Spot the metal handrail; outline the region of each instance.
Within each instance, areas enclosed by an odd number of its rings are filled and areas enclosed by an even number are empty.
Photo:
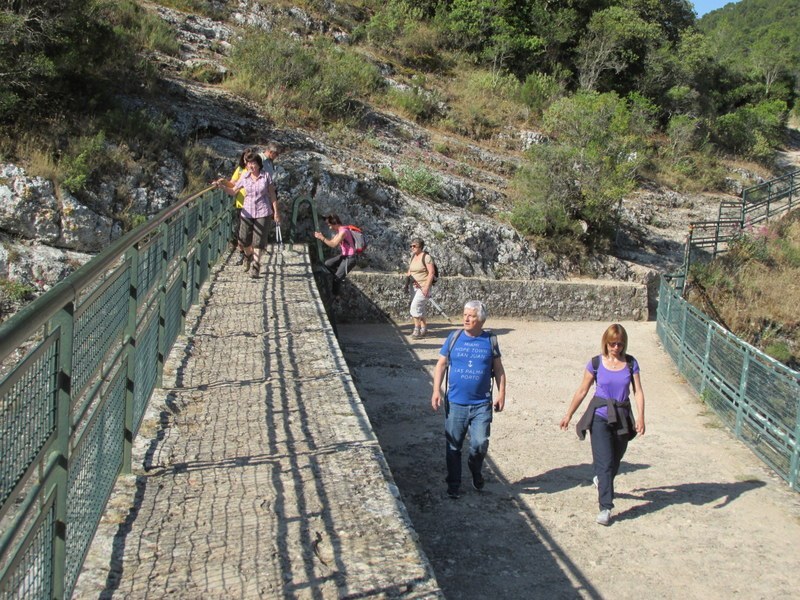
[[[728,243],[747,227],[790,211],[798,205],[795,198],[800,191],[800,169],[761,184],[743,190],[740,201],[724,201],[720,203],[718,219],[714,221],[699,221],[690,223],[684,253],[684,261],[681,268],[682,274],[675,275],[673,282],[680,286],[681,295],[686,294],[686,284],[693,257],[692,248],[714,248],[711,252],[712,258],[727,250]],[[725,209],[734,209],[736,216],[722,217]],[[706,232],[713,229],[713,233],[699,237],[699,232]],[[765,191],[766,197],[757,197]]]
[[[0,598],[69,598],[92,538],[118,473],[130,471],[132,445],[152,391],[159,383],[165,359],[183,326],[189,305],[198,301],[200,285],[210,276],[210,267],[222,256],[230,241],[232,205],[220,191],[210,187],[169,207],[117,241],[0,326],[0,361],[13,368],[0,382]],[[12,365],[12,354],[19,349],[24,356]]]
[[[0,362],[25,341],[30,332],[37,330],[50,320],[58,310],[66,304],[76,300],[82,290],[119,260],[124,251],[150,236],[160,225],[168,220],[189,204],[213,191],[214,187],[209,187],[163,210],[147,222],[129,232],[114,242],[107,248],[42,295],[24,307],[0,326]]]
[[[659,292],[657,331],[664,348],[672,358],[678,370],[736,436],[746,444],[796,491],[800,491],[800,374],[732,334],[684,299],[668,281],[662,280]]]

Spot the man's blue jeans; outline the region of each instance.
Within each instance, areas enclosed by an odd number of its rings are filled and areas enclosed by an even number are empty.
[[[445,422],[446,438],[446,446],[447,482],[449,488],[459,488],[461,481],[461,449],[467,433],[469,430],[470,442],[468,460],[468,466],[473,474],[479,474],[488,449],[491,423],[493,416],[491,400],[480,404],[464,405],[450,403]]]

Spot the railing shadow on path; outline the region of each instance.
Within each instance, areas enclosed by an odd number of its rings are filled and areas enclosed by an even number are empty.
[[[128,536],[131,532],[133,523],[138,519],[150,476],[135,476],[135,491],[130,508],[124,518],[120,522],[112,541],[108,572],[104,588],[98,597],[102,600],[113,598],[114,593],[118,590],[124,570],[123,559],[127,546]],[[144,456],[143,467],[146,472],[152,468],[153,460],[156,450],[163,441],[169,428],[171,414],[175,415],[181,413],[181,408],[175,401],[175,393],[168,393],[164,402],[168,410],[161,410],[158,417],[159,427],[155,435],[148,445]],[[182,385],[182,375],[192,355],[192,347],[188,345],[184,347],[176,377],[176,388]],[[197,322],[205,316],[208,305],[206,301],[198,309]],[[208,295],[212,294],[217,280],[212,277],[208,285]]]
[[[134,503],[117,527],[102,598],[142,594],[154,597],[177,592],[179,597],[224,592],[227,597],[342,597],[400,596],[416,589],[437,598],[430,572],[402,564],[408,574],[400,577],[394,562],[376,570],[359,554],[358,543],[375,542],[363,533],[369,529],[395,543],[403,536],[402,516],[392,518],[389,508],[381,510],[390,521],[386,528],[369,526],[377,517],[347,504],[355,498],[353,486],[364,487],[359,480],[351,481],[349,468],[374,480],[376,463],[382,465],[383,458],[332,331],[322,323],[313,278],[282,277],[278,263],[282,256],[274,252],[266,262],[266,275],[251,284],[260,288],[259,323],[252,323],[255,336],[236,326],[212,334],[196,326],[180,359],[173,388],[166,390],[165,407],[159,415],[159,429],[145,451],[145,474],[135,478]],[[236,344],[249,341],[260,345],[262,372],[244,379],[219,377],[220,369],[210,369],[209,380],[201,382],[191,363],[211,342],[228,344],[228,356],[211,355],[211,362],[236,360]],[[199,429],[219,413],[234,413],[252,411],[211,430]],[[266,442],[237,444],[255,425]],[[208,300],[200,311],[197,323],[215,319]],[[261,408],[246,405],[247,396],[254,397],[260,388]],[[201,513],[197,495],[207,496],[209,508]],[[254,491],[243,499],[233,495],[238,489]],[[202,413],[194,401],[214,407]],[[182,422],[179,432],[173,430],[176,418]],[[215,560],[227,563],[223,569],[215,568]],[[194,432],[198,439],[177,439]],[[346,415],[344,425],[337,421],[338,413]],[[381,557],[378,545],[368,549]],[[181,521],[176,534],[173,521]]]
[[[526,494],[519,484],[508,480],[489,454],[485,462],[488,485],[478,498],[474,491],[455,501],[448,499],[444,492],[444,437],[442,412],[434,415],[427,400],[431,396],[432,383],[429,371],[435,359],[421,359],[416,352],[421,348],[440,348],[448,332],[461,326],[454,320],[454,324],[430,323],[428,338],[408,344],[406,327],[384,326],[370,331],[375,337],[368,340],[365,332],[348,330],[341,342],[357,387],[409,514],[445,596],[463,600],[493,597],[522,598],[602,598],[600,593],[552,536],[536,514],[521,498]],[[359,374],[368,369],[372,377],[378,372],[382,382],[379,391]],[[413,416],[401,415],[400,404],[419,402]],[[492,527],[492,518],[514,522],[501,531]],[[513,541],[506,536],[508,530],[518,531]]]

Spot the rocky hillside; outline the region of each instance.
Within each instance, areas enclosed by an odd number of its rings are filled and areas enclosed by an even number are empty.
[[[215,84],[201,84],[182,75],[198,67],[224,76],[224,57],[237,34],[236,23],[256,24],[266,30],[300,19],[304,28],[341,40],[349,34],[334,27],[336,7],[330,5],[331,21],[319,21],[297,8],[267,7],[243,0],[225,23],[153,5],[149,7],[174,29],[181,46],[179,57],[154,53],[147,58],[159,67],[160,77],[158,96],[127,96],[121,99],[127,109],[167,118],[185,144],[192,140],[206,150],[216,174],[229,174],[242,148],[277,141],[287,150],[278,160],[277,179],[284,223],[288,221],[294,199],[312,196],[320,214],[338,213],[344,221],[359,224],[371,236],[367,269],[396,272],[405,268],[409,239],[423,237],[445,276],[459,275],[492,278],[564,278],[576,275],[651,280],[654,272],[674,270],[681,258],[683,240],[689,221],[715,218],[721,195],[688,196],[661,189],[643,189],[622,202],[615,256],[597,256],[578,265],[562,257],[544,256],[506,222],[508,183],[528,144],[543,142],[537,132],[509,130],[483,146],[467,139],[422,127],[388,111],[369,110],[354,129],[338,132],[277,128],[259,106],[236,97]],[[103,181],[78,198],[13,164],[0,165],[0,277],[43,291],[123,233],[122,213],[153,215],[179,196],[188,183],[183,157],[165,147],[156,166],[105,172]],[[396,178],[413,164],[436,176],[435,190],[419,194],[402,191]],[[389,85],[399,86],[389,65],[378,64]],[[731,193],[737,193],[738,174],[731,173]],[[300,224],[301,236],[309,233],[310,219]]]

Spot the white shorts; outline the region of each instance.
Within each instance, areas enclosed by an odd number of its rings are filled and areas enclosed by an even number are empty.
[[[410,308],[410,315],[415,318],[421,318],[425,316],[428,303],[428,298],[423,293],[421,289],[416,289]]]

